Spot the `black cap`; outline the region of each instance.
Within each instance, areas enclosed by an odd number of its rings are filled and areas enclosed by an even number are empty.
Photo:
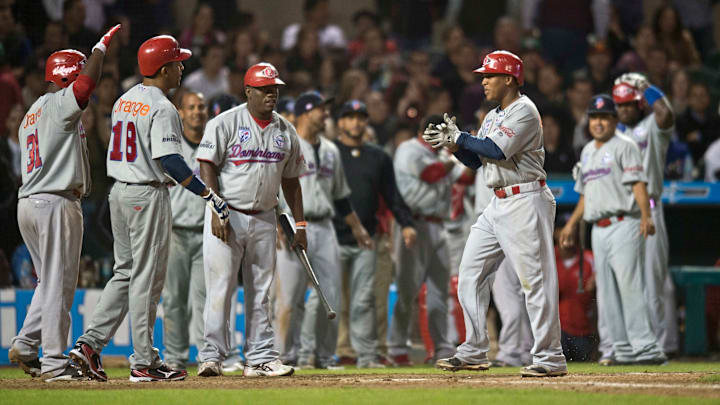
[[[610,114],[615,115],[617,114],[615,104],[611,96],[604,94],[601,94],[593,96],[588,107],[587,112],[588,115],[603,114]]]
[[[332,102],[333,98],[325,99],[322,94],[316,91],[309,91],[300,95],[295,101],[293,109],[296,117],[298,117],[307,112],[308,112],[317,107]]]
[[[276,108],[277,112],[281,114],[286,113],[293,113],[294,115],[294,109],[295,101],[290,97],[281,97],[276,106]]]
[[[231,95],[227,94],[221,94],[212,98],[209,102],[209,112],[212,118],[227,110],[235,107],[240,104],[239,100],[235,97]]]
[[[355,113],[362,114],[367,117],[368,113],[366,105],[362,101],[356,100],[349,100],[342,105],[339,111],[338,118],[339,119],[347,115]]]

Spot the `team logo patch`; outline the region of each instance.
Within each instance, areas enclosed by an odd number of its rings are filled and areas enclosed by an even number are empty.
[[[239,143],[245,143],[249,140],[251,135],[250,133],[250,129],[246,127],[239,127],[238,132]]]
[[[142,209],[142,207],[140,206],[135,206],[132,208],[136,211],[141,211]]]
[[[504,126],[500,126],[499,129],[499,130],[509,138],[515,136],[515,132],[510,128]]]
[[[604,99],[600,97],[597,97],[595,101],[595,108],[597,109],[601,109],[604,107],[605,103]]]
[[[277,71],[270,67],[267,67],[260,72],[260,76],[265,77],[263,78],[273,79],[277,77],[278,75]]]
[[[273,137],[273,141],[274,145],[278,148],[283,149],[285,145],[285,138],[282,134],[278,134]]]

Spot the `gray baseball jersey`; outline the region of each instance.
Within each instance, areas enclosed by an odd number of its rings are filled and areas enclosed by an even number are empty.
[[[246,103],[222,113],[208,122],[197,156],[198,160],[211,162],[219,168],[218,179],[220,194],[232,209],[267,211],[277,206],[277,194],[280,187],[281,177],[288,178],[298,177],[304,171],[305,165],[296,130],[285,118],[274,112],[271,123],[262,130],[250,114]]]
[[[594,222],[600,219],[616,215],[639,214],[640,210],[635,200],[632,190],[632,185],[637,181],[648,182],[643,170],[641,154],[637,146],[631,139],[617,134],[598,149],[594,140],[587,143],[581,152],[580,165],[580,173],[577,177],[574,190],[585,196],[585,206],[583,218],[589,222]]]
[[[318,153],[319,163],[316,159],[313,145],[298,137],[307,168],[300,176],[300,183],[302,188],[304,215],[310,218],[327,218],[335,216],[334,201],[350,196],[351,190],[346,179],[339,151],[336,145],[320,135],[320,145]]]
[[[450,197],[452,182],[450,176],[446,176],[440,180],[432,184],[421,180],[421,174],[427,166],[440,162],[438,155],[429,145],[422,142],[416,137],[400,144],[395,152],[394,161],[394,169],[399,192],[413,213],[417,215],[434,216],[444,218],[449,215]]]
[[[491,139],[502,151],[507,160],[498,160],[490,159],[480,156],[484,169],[485,182],[488,187],[495,188],[546,179],[546,173],[543,168],[545,154],[543,146],[542,126],[539,113],[533,102],[527,96],[523,95],[503,110],[498,107],[490,111],[485,118],[479,132],[479,136]]]
[[[180,185],[176,185],[169,190],[170,195],[173,220],[173,227],[202,229],[204,222],[204,213],[205,201]],[[199,177],[199,163],[196,159],[198,149],[198,145],[192,143],[183,136],[181,136],[181,151],[184,159],[195,175]]]
[[[20,199],[34,194],[41,193],[77,190],[84,194],[89,193],[89,160],[85,132],[80,121],[82,110],[78,104],[72,89],[75,83],[57,92],[44,95],[33,103],[20,125],[18,135],[21,152],[22,170],[22,185],[17,193]]]
[[[111,121],[113,125],[107,157],[107,176],[126,183],[170,182],[166,174],[159,161],[154,160],[167,155],[181,154],[182,123],[175,107],[159,88],[137,84],[121,96],[114,104]]]
[[[674,127],[666,129],[661,129],[658,127],[654,113],[647,116],[634,127],[628,127],[622,124],[618,125],[617,132],[630,138],[636,142],[640,150],[643,160],[643,165],[648,181],[648,193],[650,197],[657,199],[662,195],[665,163],[666,163],[667,152]]]

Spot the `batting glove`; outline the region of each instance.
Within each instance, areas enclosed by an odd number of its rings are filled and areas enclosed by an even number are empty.
[[[211,189],[208,189],[209,193],[203,197],[206,201],[208,206],[212,209],[214,214],[217,215],[221,223],[221,225],[225,225],[227,223],[229,216],[228,204]]]
[[[109,30],[107,32],[93,48],[92,51],[96,49],[100,50],[104,54],[105,54],[113,37],[121,28],[121,24],[117,24]]]
[[[431,123],[428,127],[423,134],[423,139],[435,149],[439,149],[446,145],[446,141],[445,136],[442,130],[437,126]]]

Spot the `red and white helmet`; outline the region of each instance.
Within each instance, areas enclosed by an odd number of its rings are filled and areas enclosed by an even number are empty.
[[[276,68],[271,63],[261,62],[250,67],[247,71],[244,77],[244,85],[252,87],[261,87],[275,85],[286,85],[279,77],[279,74]]]
[[[622,82],[617,84],[613,88],[612,93],[613,99],[616,104],[621,104],[636,101],[640,101],[643,97],[641,93],[636,88],[631,85],[627,83]]]
[[[53,83],[62,88],[68,87],[72,82],[76,80],[83,68],[87,60],[84,54],[76,50],[70,49],[66,49],[55,52],[48,57],[45,66],[45,80]]]
[[[149,77],[155,75],[160,68],[167,63],[186,60],[191,57],[192,53],[189,49],[180,48],[178,41],[174,37],[167,35],[159,35],[151,38],[145,41],[140,47],[138,51],[138,62],[140,73],[144,76]]]
[[[523,66],[522,59],[516,55],[510,52],[502,50],[498,50],[492,52],[485,56],[482,66],[474,71],[475,73],[488,74],[506,74],[514,76],[521,87],[524,83]]]

